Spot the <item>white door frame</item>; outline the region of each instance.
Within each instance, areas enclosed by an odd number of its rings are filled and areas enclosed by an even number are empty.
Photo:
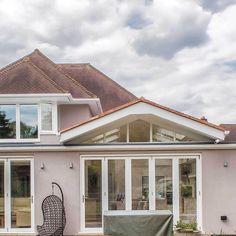
[[[4,173],[4,194],[5,200],[4,198],[5,214],[5,228],[0,229],[0,232],[9,233],[34,233],[35,231],[35,215],[34,194],[34,161],[32,157],[24,157],[20,156],[19,158],[16,156],[0,156],[0,161],[4,161],[5,165],[4,166],[5,175]],[[31,195],[31,228],[11,228],[11,171],[11,167],[10,165],[11,161],[30,161],[30,167]]]
[[[80,167],[81,165],[80,174],[80,183],[81,189],[80,187],[81,192],[80,197],[80,202],[81,210],[80,219],[81,231],[84,232],[102,232],[102,228],[86,228],[85,225],[85,170],[84,172],[85,162],[87,160],[100,160],[101,162],[101,167],[102,185],[102,215],[104,211],[104,203],[106,194],[105,189],[105,185],[104,174],[104,158],[102,157],[85,157],[80,159]],[[103,217],[102,219],[102,225],[103,223]]]
[[[102,203],[103,211],[108,209],[108,182],[107,178],[108,172],[107,160],[117,159],[115,160],[124,159],[125,161],[125,180],[126,210],[132,210],[132,167],[131,165],[132,159],[149,159],[149,210],[155,210],[155,159],[167,159],[172,160],[172,167],[173,189],[173,206],[174,224],[176,224],[179,219],[179,159],[196,159],[196,163],[197,199],[197,218],[198,228],[202,231],[202,158],[200,153],[180,153],[176,154],[170,153],[163,154],[124,154],[90,155],[81,155],[81,172],[80,180],[81,192],[81,232],[101,232],[103,228],[85,228],[84,213],[84,205],[82,201],[84,192],[84,160],[102,160],[102,186],[103,196]]]

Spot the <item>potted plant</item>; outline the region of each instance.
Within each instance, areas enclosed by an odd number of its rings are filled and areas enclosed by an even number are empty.
[[[175,236],[191,236],[200,235],[200,230],[199,232],[197,228],[197,224],[196,222],[190,223],[186,223],[179,221],[175,226]]]

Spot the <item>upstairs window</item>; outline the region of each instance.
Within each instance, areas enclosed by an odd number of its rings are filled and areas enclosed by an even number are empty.
[[[20,105],[20,138],[23,139],[33,139],[38,138],[38,106],[36,105]]]
[[[53,121],[52,115],[53,117],[53,108],[52,104],[48,103],[45,103],[41,104],[41,129],[44,131],[51,131],[53,130],[53,126],[52,119]]]
[[[11,105],[7,105],[3,104],[5,105],[0,105],[0,140],[4,142],[8,142],[24,140],[33,140],[38,139],[38,105],[36,104],[26,104],[22,105],[18,104]]]
[[[16,137],[16,106],[14,105],[0,105],[0,139],[15,139]]]
[[[41,103],[39,104],[0,104],[0,142],[23,142],[21,141],[32,142],[39,141],[39,134],[48,133],[55,133],[57,130],[57,104],[51,103]]]

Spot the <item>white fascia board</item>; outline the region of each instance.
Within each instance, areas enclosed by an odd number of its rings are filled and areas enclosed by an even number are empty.
[[[85,104],[89,105],[93,115],[95,116],[102,113],[103,112],[100,100],[99,98],[78,98],[80,99],[73,98],[70,94],[70,103],[73,104]]]
[[[151,114],[159,117],[168,121],[173,122],[193,130],[214,139],[224,140],[225,136],[224,131],[214,128],[196,121],[187,118],[171,112],[154,106],[143,102],[140,102],[123,109],[122,109],[90,122],[86,123],[85,124],[67,131],[61,134],[60,142],[66,142],[78,136],[80,136],[95,129],[130,115],[136,115]]]
[[[35,103],[44,102],[46,101],[62,103],[66,103],[70,101],[69,96],[72,96],[68,93],[62,94],[50,93],[52,94],[1,94],[0,97],[0,104],[5,104],[24,103],[28,103],[26,102]]]
[[[97,115],[102,113],[102,107],[99,98],[81,98],[77,99],[73,98],[71,94],[69,93],[58,94],[54,93],[48,94],[1,94],[0,97],[0,104],[7,104],[22,103],[26,103],[31,102],[29,103],[49,102],[56,102],[59,104],[88,104],[90,107],[93,114],[93,115]]]

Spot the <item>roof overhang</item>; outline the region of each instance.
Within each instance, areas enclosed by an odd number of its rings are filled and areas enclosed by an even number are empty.
[[[222,141],[225,137],[226,133],[224,129],[218,126],[200,120],[189,116],[179,112],[175,112],[174,110],[169,109],[150,102],[140,100],[131,104],[115,110],[116,111],[109,112],[99,117],[96,117],[82,124],[63,131],[61,133],[60,141],[64,143],[97,129],[108,124],[119,120],[131,115],[153,115],[165,120],[187,128],[192,130],[198,133],[208,137],[214,140],[218,139]]]
[[[0,104],[7,104],[24,103],[30,103],[51,102],[55,102],[58,104],[85,104],[89,105],[93,115],[97,115],[102,113],[102,109],[101,105],[100,100],[99,98],[73,98],[71,94],[69,93],[60,93],[50,94],[44,93],[42,94],[0,94]]]

